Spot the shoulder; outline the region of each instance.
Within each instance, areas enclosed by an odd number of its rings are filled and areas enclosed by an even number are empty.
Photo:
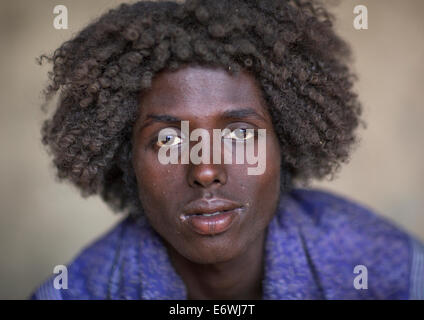
[[[63,280],[64,274],[54,274],[38,287],[29,299],[35,299],[48,300],[52,299],[56,300],[69,299],[107,299],[107,284],[112,272],[114,263],[118,257],[119,247],[130,224],[128,217],[116,225],[111,229],[84,248],[80,252],[66,267],[66,286],[59,288],[64,285]]]
[[[400,238],[404,238],[409,236],[404,230],[388,219],[380,215],[375,211],[367,206],[359,202],[342,195],[327,191],[316,189],[294,189],[290,194],[291,199],[302,209],[300,211],[305,221],[315,228],[328,230],[336,228],[338,232],[342,233],[346,232],[361,236],[362,239],[367,239],[383,237]]]
[[[349,198],[332,192],[314,189],[294,189],[289,195],[290,200],[297,209],[297,217],[308,248],[323,282],[331,284],[328,290],[328,298],[339,298],[342,292],[352,292],[348,297],[359,298],[394,299],[418,298],[419,294],[413,293],[424,290],[424,275],[420,276],[424,271],[423,255],[424,251],[422,244],[416,239],[394,223],[378,214],[368,207]],[[353,273],[356,266],[366,267],[369,282],[367,290],[352,290],[352,284],[357,274]]]

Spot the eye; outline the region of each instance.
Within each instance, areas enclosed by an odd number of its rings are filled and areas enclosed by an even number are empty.
[[[157,143],[156,141],[156,145],[159,147],[165,146],[173,146],[178,144],[182,142],[182,139],[176,135],[168,134],[161,137],[159,137]]]
[[[246,128],[238,128],[228,133],[224,134],[224,139],[231,139],[240,141],[244,140],[248,140],[254,137],[255,135],[256,134],[252,131],[255,129],[251,129],[249,130]]]

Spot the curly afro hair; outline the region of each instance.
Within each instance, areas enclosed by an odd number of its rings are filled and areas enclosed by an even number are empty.
[[[134,209],[138,212],[143,209],[137,195],[137,185],[131,162],[132,146],[131,142],[132,128],[139,111],[139,101],[144,89],[149,88],[153,77],[162,70],[176,70],[184,65],[191,64],[223,68],[231,74],[246,70],[256,78],[261,88],[282,148],[282,170],[288,179],[285,185],[290,186],[297,182],[306,183],[312,178],[319,179],[334,175],[342,163],[347,161],[352,147],[357,140],[355,130],[360,123],[361,106],[352,88],[356,77],[348,67],[351,55],[348,45],[333,32],[333,17],[318,2],[305,0],[187,0],[186,2],[146,1],[122,5],[108,12],[90,24],[70,40],[65,42],[50,55],[42,55],[38,60],[40,64],[45,60],[52,63],[53,69],[49,74],[49,82],[44,91],[44,108],[56,93],[60,93],[56,111],[42,125],[42,139],[53,159],[59,180],[67,179],[79,188],[83,197],[98,194],[115,212]]]

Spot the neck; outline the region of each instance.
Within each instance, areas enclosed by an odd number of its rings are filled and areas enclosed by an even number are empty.
[[[171,262],[179,275],[180,275],[186,286],[188,299],[262,299],[262,282],[264,262],[263,261],[266,232],[264,231],[243,253],[229,261],[222,262],[211,264],[203,264],[195,263],[182,256],[172,246],[167,246]]]

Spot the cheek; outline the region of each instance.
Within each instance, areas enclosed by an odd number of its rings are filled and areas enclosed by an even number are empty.
[[[133,162],[136,178],[137,178],[138,192],[140,199],[145,209],[154,209],[158,206],[161,206],[167,202],[162,200],[167,196],[167,187],[169,188],[171,181],[170,175],[171,169],[159,163],[157,156],[154,152],[141,150],[137,151],[134,154]]]
[[[174,164],[164,165],[160,163],[155,152],[140,150],[133,159],[134,168],[137,181],[139,197],[146,215],[154,227],[158,230],[163,228],[163,221],[172,221],[178,216],[174,214],[179,210],[178,204],[184,197],[183,193],[184,189],[181,184],[185,182],[184,175],[184,166]]]
[[[158,167],[156,162],[150,154],[152,152],[135,151],[135,155],[133,159],[133,163],[138,185],[140,191],[147,192],[152,189],[154,190],[157,185],[157,182],[159,182],[158,178],[163,174],[160,167]]]
[[[280,191],[280,170],[281,161],[280,148],[277,138],[271,137],[267,142],[266,157],[266,168],[263,174],[254,176],[246,176],[246,179],[249,179],[249,184],[251,187],[251,197],[257,200],[254,205],[257,210],[261,210],[264,212],[272,212],[276,206]]]
[[[255,184],[256,184],[262,193],[273,192],[279,188],[280,180],[280,170],[281,161],[280,146],[278,140],[275,135],[271,133],[267,138],[266,145],[265,159],[262,160],[266,165],[265,171],[259,175],[249,176],[256,180]]]

